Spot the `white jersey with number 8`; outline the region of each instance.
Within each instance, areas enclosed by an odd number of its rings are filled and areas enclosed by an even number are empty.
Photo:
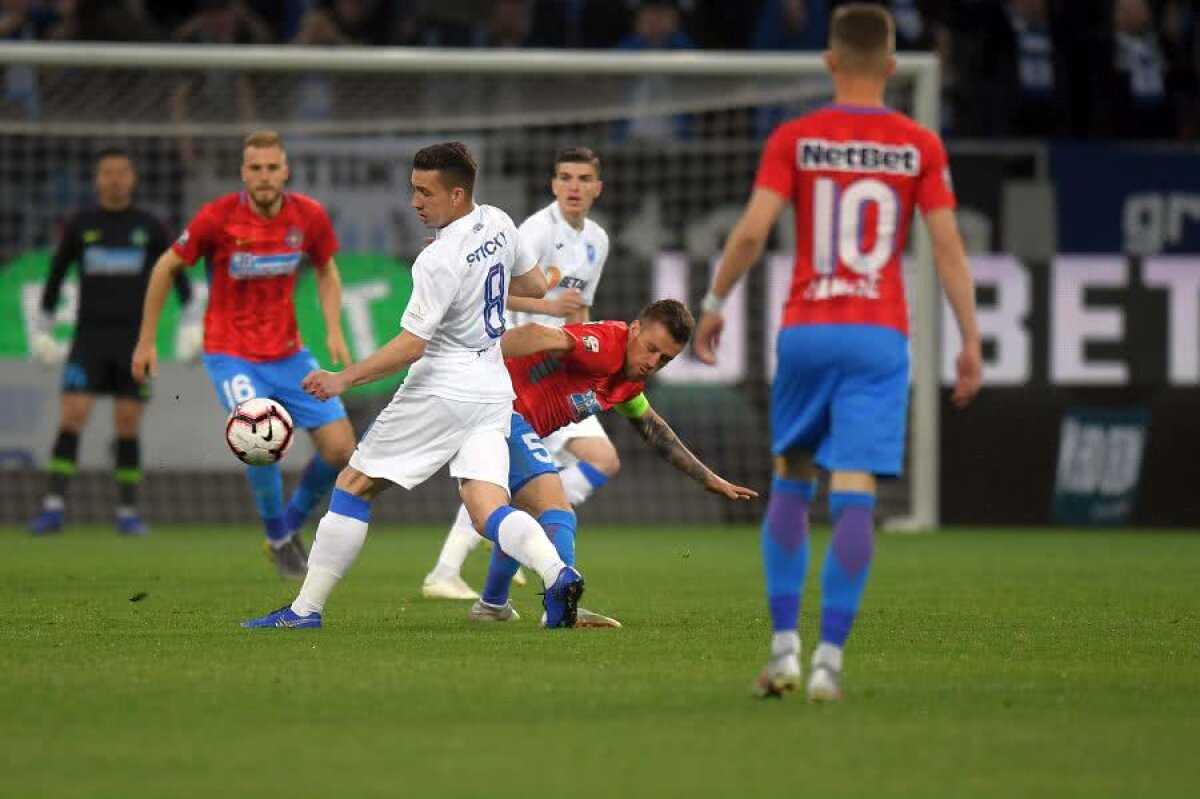
[[[514,396],[498,343],[505,329],[505,303],[510,277],[523,275],[536,266],[536,258],[522,242],[513,221],[505,212],[492,206],[479,205],[470,213],[438,231],[436,238],[417,258],[412,269],[414,289],[401,323],[403,328],[429,342],[425,355],[413,366],[403,388],[407,394],[428,395],[468,402],[490,402],[511,400]]]

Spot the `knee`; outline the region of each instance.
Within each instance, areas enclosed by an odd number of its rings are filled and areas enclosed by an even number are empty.
[[[614,447],[604,452],[600,453],[595,457],[588,458],[587,461],[596,469],[610,479],[615,478],[619,473],[621,466],[620,459]]]

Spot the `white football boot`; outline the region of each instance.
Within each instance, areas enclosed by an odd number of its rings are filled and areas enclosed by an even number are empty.
[[[802,671],[799,659],[800,641],[798,633],[794,632],[774,634],[772,641],[770,659],[756,681],[755,694],[761,698],[779,698],[798,691],[802,678]]]
[[[479,598],[479,594],[470,587],[460,575],[455,575],[448,577],[440,577],[431,572],[424,580],[421,591],[422,595],[427,598],[461,600],[471,600]]]
[[[503,605],[495,605],[487,603],[480,599],[475,602],[469,611],[469,618],[476,622],[496,622],[517,621],[521,618],[509,600]]]
[[[831,644],[821,643],[814,653],[812,661],[812,671],[807,686],[808,702],[819,703],[840,702],[842,698],[842,649]]]

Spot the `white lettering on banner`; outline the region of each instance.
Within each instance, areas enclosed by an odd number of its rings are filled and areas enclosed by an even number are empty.
[[[1151,192],[1127,195],[1122,217],[1124,251],[1133,254],[1146,255],[1160,253],[1167,246],[1179,244],[1184,240],[1187,222],[1200,223],[1200,194],[1176,192],[1161,193]]]
[[[1167,289],[1168,302],[1168,381],[1173,385],[1194,385],[1200,382],[1200,265],[1194,257],[1160,256],[1146,259],[1143,263],[1143,281],[1147,287]]]
[[[344,285],[342,292],[342,307],[345,312],[350,335],[352,351],[356,358],[362,358],[374,352],[379,345],[375,338],[370,309],[371,302],[387,298],[390,294],[390,285],[384,281],[371,281],[350,285]],[[399,316],[394,329],[399,333]]]
[[[971,256],[971,268],[977,287],[992,289],[996,301],[986,306],[980,305],[977,310],[977,323],[982,341],[993,343],[992,357],[984,362],[984,384],[997,386],[1022,385],[1030,381],[1032,361],[1032,342],[1027,320],[1032,304],[1031,278],[1021,262],[1011,255]],[[956,379],[956,361],[961,343],[956,320],[950,304],[942,297],[942,380],[944,385],[953,385]]]
[[[1119,307],[1096,307],[1087,303],[1086,292],[1092,288],[1132,289],[1128,259],[1120,256],[1060,256],[1051,264],[1049,317],[1049,382],[1067,385],[1128,385],[1130,368],[1124,361],[1088,359],[1085,345],[1095,341],[1122,342],[1126,332],[1125,310]],[[979,305],[976,318],[989,356],[984,361],[983,383],[990,386],[1020,386],[1033,379],[1033,340],[1029,317],[1033,309],[1033,283],[1029,267],[1011,255],[972,255],[972,269],[978,288],[989,289],[994,299]],[[1142,284],[1147,288],[1167,290],[1167,314],[1164,346],[1169,354],[1168,379],[1172,385],[1200,385],[1200,257],[1163,256],[1144,260]],[[662,373],[662,381],[675,384],[730,384],[744,379],[747,372],[747,303],[742,282],[726,304],[726,322],[716,369],[687,358]],[[776,371],[775,342],[792,277],[792,256],[774,252],[766,257],[763,345],[766,379],[772,380]],[[683,253],[666,252],[654,258],[652,297],[690,297],[688,260]],[[951,307],[942,299],[942,385],[953,385],[959,338]],[[914,267],[911,259],[905,258],[906,273]]]
[[[730,384],[740,382],[746,376],[746,289],[743,281],[728,297],[725,308],[725,324],[721,339],[721,353],[716,366],[707,366],[694,358],[689,349],[683,357],[675,359],[670,368],[660,373],[659,378],[663,383],[680,384]],[[690,297],[689,262],[682,253],[661,253],[654,261],[652,297]],[[714,257],[710,273],[715,273],[717,261]]]
[[[1084,348],[1088,341],[1121,341],[1125,334],[1124,311],[1117,307],[1093,309],[1087,305],[1085,293],[1088,287],[1128,288],[1128,266],[1124,258],[1100,256],[1059,256],[1052,264],[1050,334],[1050,383],[1066,385],[1126,385],[1129,381],[1128,365],[1118,361],[1088,361]]]
[[[1063,491],[1079,494],[1098,494],[1109,497],[1119,497],[1134,489],[1139,476],[1145,445],[1145,430],[1137,425],[1117,425],[1089,424],[1073,418],[1063,420],[1057,474],[1058,486]]]

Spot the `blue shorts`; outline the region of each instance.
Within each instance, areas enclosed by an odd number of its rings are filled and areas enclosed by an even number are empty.
[[[519,490],[536,477],[545,474],[557,474],[558,470],[550,453],[530,424],[519,414],[514,412],[511,421],[511,429],[508,441],[510,463],[509,476],[509,486],[510,496],[515,497]]]
[[[269,397],[282,403],[299,428],[314,429],[347,416],[345,408],[340,398],[333,398],[323,402],[309,395],[300,388],[301,381],[310,371],[321,368],[306,348],[281,360],[261,363],[223,354],[204,354],[203,361],[219,399],[229,412],[238,404],[254,397]]]
[[[909,354],[907,338],[897,330],[873,325],[798,325],[782,329],[777,340],[777,372],[773,383],[771,403],[772,446],[775,456],[791,451],[813,452],[817,464],[826,470],[865,472],[888,477],[901,474],[905,446],[909,387]]]

